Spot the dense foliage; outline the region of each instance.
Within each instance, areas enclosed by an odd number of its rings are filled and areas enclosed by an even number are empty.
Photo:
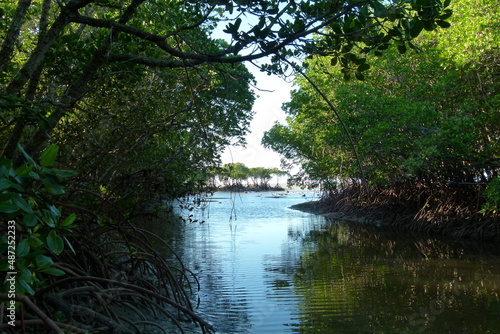
[[[261,69],[283,75],[294,58],[309,55],[327,55],[342,68],[344,75],[361,77],[368,68],[363,56],[373,51],[378,54],[394,42],[400,50],[413,46],[412,40],[423,31],[447,26],[449,1],[413,0],[390,1],[272,0],[248,1],[80,0],[19,0],[2,3],[0,10],[0,142],[2,147],[0,212],[16,224],[18,254],[16,271],[30,273],[20,278],[30,286],[16,292],[16,300],[28,307],[27,316],[34,316],[32,332],[39,332],[40,326],[83,332],[85,328],[119,332],[141,331],[134,321],[120,317],[120,307],[138,310],[129,301],[142,305],[147,295],[159,303],[147,305],[165,312],[179,328],[183,327],[172,314],[159,304],[167,303],[207,332],[211,328],[195,315],[184,285],[187,269],[173,270],[155,252],[148,242],[153,236],[131,224],[133,218],[158,197],[176,198],[196,191],[219,161],[219,151],[230,142],[241,141],[248,129],[254,97],[251,87],[253,78],[241,62],[267,58]],[[225,33],[227,41],[210,37],[215,30]],[[24,262],[27,242],[35,253]],[[7,259],[7,247],[2,239],[2,259]],[[29,187],[18,185],[21,179],[28,180]],[[60,178],[76,173],[63,184]],[[140,323],[148,322],[138,313]],[[60,320],[55,325],[49,318]],[[37,167],[38,156],[42,167]]]
[[[22,157],[15,149],[21,142],[31,156],[39,152],[48,139],[61,147],[60,164],[78,171],[81,187],[111,198],[129,198],[128,207],[143,197],[143,188],[176,197],[193,190],[200,181],[198,174],[216,164],[220,149],[234,138],[242,138],[247,129],[254,97],[248,87],[252,78],[240,62],[271,56],[262,69],[283,74],[288,64],[283,59],[310,54],[326,54],[339,61],[344,72],[360,74],[367,68],[360,55],[373,51],[378,53],[394,41],[401,49],[424,29],[432,30],[439,26],[447,26],[449,2],[397,1],[384,4],[378,1],[343,2],[319,1],[290,2],[286,1],[230,2],[174,2],[135,0],[123,2],[78,0],[56,3],[49,0],[33,3],[29,0],[23,0],[3,8],[2,46],[0,53],[3,88],[0,95],[2,110],[4,155],[20,164]],[[229,42],[209,38],[213,29],[224,26]],[[325,37],[320,40],[314,38],[313,33],[320,33]]]
[[[354,142],[361,158],[366,177],[373,188],[407,188],[418,194],[425,188],[449,188],[440,200],[459,192],[465,197],[470,196],[469,187],[475,187],[482,195],[476,200],[485,204],[485,195],[488,205],[479,205],[470,197],[459,202],[467,206],[474,205],[476,211],[495,213],[500,209],[492,203],[498,203],[497,179],[500,166],[500,102],[499,69],[500,51],[498,47],[500,41],[499,22],[496,13],[496,1],[455,1],[452,6],[454,14],[450,19],[452,27],[443,32],[424,33],[413,45],[420,50],[400,57],[401,48],[391,48],[383,55],[367,57],[366,63],[372,64],[366,80],[352,80],[345,83],[346,71],[332,67],[330,57],[316,56],[307,61],[308,67],[306,74],[336,107]],[[303,172],[297,177],[323,183],[329,189],[358,183],[362,177],[359,171],[354,150],[334,112],[302,76],[296,78],[298,88],[292,94],[292,100],[284,106],[289,115],[288,125],[277,124],[264,135],[263,143],[282,154],[287,159],[302,162]],[[418,210],[431,204],[416,199]],[[483,193],[484,187],[489,184],[491,188]],[[409,193],[400,193],[404,197]]]

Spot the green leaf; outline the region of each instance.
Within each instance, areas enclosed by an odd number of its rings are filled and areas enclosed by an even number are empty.
[[[12,203],[6,202],[2,203],[0,203],[0,212],[7,213],[14,213],[18,211],[19,211],[20,208],[16,205]]]
[[[76,216],[73,212],[72,214],[65,218],[61,224],[61,226],[67,226],[72,225],[76,218]]]
[[[379,18],[384,18],[388,16],[388,10],[383,4],[378,1],[374,1],[373,5],[374,11],[375,16]]]
[[[388,30],[388,34],[389,36],[398,37],[402,36],[402,34],[400,30],[396,27],[392,28]]]
[[[63,251],[64,247],[64,243],[62,238],[58,235],[57,235],[56,231],[52,230],[48,235],[46,240],[47,244],[47,245],[52,252],[57,255],[61,253]]]
[[[438,19],[445,20],[449,18],[453,15],[453,11],[452,9],[448,9],[443,12],[445,13],[438,17],[440,18]]]
[[[10,192],[6,192],[4,193],[0,193],[0,202],[7,202],[11,200],[14,195],[14,193]]]
[[[19,207],[19,208],[28,213],[32,213],[33,211],[31,207],[27,201],[19,195],[12,197],[12,202]]]
[[[32,171],[28,173],[28,176],[34,179],[35,180],[40,181],[41,179],[39,174],[35,172]]]
[[[52,165],[55,161],[59,147],[58,145],[54,144],[52,144],[43,151],[41,155],[41,162],[42,166],[47,167]]]
[[[28,238],[24,238],[18,243],[17,248],[17,255],[19,258],[22,257],[26,256],[29,253],[30,249],[29,239]]]
[[[50,268],[49,268],[41,270],[41,272],[54,276],[61,276],[65,275],[65,272],[57,268],[52,267]]]
[[[65,178],[74,176],[78,174],[76,171],[68,170],[53,169],[51,172],[55,175],[62,178]]]
[[[30,165],[26,163],[25,163],[18,168],[17,168],[15,172],[17,176],[22,176],[27,174],[33,170],[34,166]]]
[[[73,247],[71,243],[67,238],[63,236],[63,238],[65,242],[73,253],[76,255],[76,252]]]
[[[429,20],[425,20],[424,22],[423,20],[424,28],[424,29],[428,31],[432,31],[436,29],[436,25],[433,21]]]
[[[278,37],[282,38],[286,38],[285,37],[289,36],[289,34],[287,30],[283,27],[278,31]]]
[[[58,220],[58,216],[54,215],[51,211],[47,210],[42,210],[42,222],[49,226],[50,227],[55,228],[55,225]]]
[[[232,1],[228,1],[226,4],[226,11],[227,11],[231,14],[233,13],[234,7],[233,3]]]
[[[35,162],[27,153],[19,143],[17,146],[18,148],[21,152],[28,162],[30,164],[33,166],[37,167],[39,165],[35,163]]]
[[[0,191],[10,188],[13,184],[11,181],[5,178],[1,178],[3,179],[0,179]]]
[[[27,213],[23,218],[23,222],[26,226],[31,227],[35,226],[37,224],[38,220],[37,216],[33,213]]]
[[[47,256],[43,255],[38,255],[37,257],[36,255],[35,261],[37,266],[37,270],[41,270],[46,269],[52,266],[53,264],[53,262],[51,258]]]
[[[0,161],[0,177],[3,177],[8,176],[10,171],[12,167],[12,161],[8,159],[4,158],[1,160]]]
[[[363,63],[365,64],[361,64],[358,68],[358,71],[361,72],[368,70],[370,67],[370,65],[366,63]]]
[[[49,179],[45,179],[43,182],[45,189],[49,194],[56,195],[60,195],[65,193],[64,187],[59,184],[53,183],[55,182]]]
[[[28,241],[31,247],[32,248],[34,249],[39,248],[45,245],[45,243],[40,240],[40,239],[33,235],[32,234],[29,238],[29,241]]]
[[[362,81],[366,80],[365,79],[364,75],[360,72],[359,71],[355,71],[355,76],[358,80]]]
[[[27,293],[33,295],[35,294],[35,292],[31,287],[31,286],[27,281],[23,279],[19,279],[17,282],[19,287],[19,294],[22,294]]]
[[[442,28],[447,28],[451,27],[451,24],[448,22],[441,20],[436,20],[436,24]]]
[[[418,20],[414,20],[416,21],[412,22],[412,26],[410,30],[410,34],[412,38],[414,38],[418,36],[422,31],[424,29],[424,25],[422,21]]]
[[[53,205],[52,205],[50,206],[49,207],[51,213],[52,211],[52,214],[56,217],[60,217],[61,215],[61,213],[59,209]]]

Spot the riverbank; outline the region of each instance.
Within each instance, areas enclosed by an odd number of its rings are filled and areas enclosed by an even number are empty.
[[[286,189],[280,186],[246,186],[241,184],[237,184],[235,185],[231,185],[215,187],[211,190],[214,191],[220,191],[241,192],[260,192],[281,191],[285,191]]]
[[[391,221],[387,220],[379,219],[366,215],[359,215],[352,213],[343,212],[337,211],[332,211],[332,207],[324,201],[319,200],[317,201],[311,201],[297,204],[290,207],[291,209],[314,214],[323,216],[326,218],[334,220],[343,220],[352,222],[357,223],[368,224],[378,226],[389,226]]]
[[[370,224],[381,227],[393,227],[411,230],[411,231],[450,236],[456,238],[467,238],[481,240],[500,240],[500,222],[498,214],[483,214],[479,212],[477,202],[474,198],[473,193],[461,193],[443,192],[438,195],[420,192],[415,196],[404,193],[408,196],[390,194],[386,191],[375,192],[368,196],[360,196],[359,193],[354,194],[350,190],[330,194],[322,200],[302,203],[293,206],[290,208],[306,212],[321,215],[334,220],[343,220],[357,223]],[[458,200],[464,198],[463,203]]]

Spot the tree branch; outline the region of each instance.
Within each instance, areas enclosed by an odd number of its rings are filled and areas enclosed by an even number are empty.
[[[71,22],[71,18],[76,14],[78,10],[92,2],[92,0],[72,0],[66,6],[61,9],[61,12],[45,36],[38,41],[36,48],[35,48],[19,73],[16,79],[10,82],[6,89],[7,93],[13,95],[21,89],[31,77],[43,60],[47,52],[52,46],[55,41],[60,35],[64,28]]]
[[[28,9],[31,4],[31,0],[19,0],[18,4],[9,27],[5,38],[2,44],[0,51],[0,74],[12,56],[13,51],[17,40],[19,36],[21,27]]]

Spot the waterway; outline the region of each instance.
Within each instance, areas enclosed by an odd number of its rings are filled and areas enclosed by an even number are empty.
[[[290,209],[291,205],[314,199],[317,194],[297,192],[275,193],[216,193],[200,208],[182,211],[187,221],[176,226],[159,224],[155,227],[170,243],[186,266],[197,275],[200,287],[198,312],[213,324],[218,333],[236,334],[241,333],[273,334],[280,333],[475,333],[500,333],[500,245],[485,243],[452,240],[371,226],[328,220],[324,217]]]

